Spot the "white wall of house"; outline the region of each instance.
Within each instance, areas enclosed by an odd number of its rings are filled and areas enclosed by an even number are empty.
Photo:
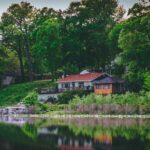
[[[92,82],[84,82],[84,86],[86,87],[89,86],[93,86]]]
[[[60,83],[58,83],[58,89],[62,89],[62,84]]]
[[[69,82],[69,87],[72,88],[73,87],[71,82],[70,84]]]
[[[79,87],[79,83],[77,81],[75,84],[75,88],[78,88]]]
[[[68,88],[74,88],[79,88],[80,84],[79,83],[81,82],[76,82],[74,83],[74,87],[73,86],[72,82],[67,82],[69,83],[58,83],[58,89],[60,90],[64,90],[65,88],[65,84],[68,84]],[[85,82],[83,82],[84,87],[93,87],[93,83],[89,81]]]

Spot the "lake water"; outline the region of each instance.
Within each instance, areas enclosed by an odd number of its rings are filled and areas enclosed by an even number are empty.
[[[0,116],[0,150],[150,150],[150,119],[122,119],[110,118],[112,119],[104,118],[68,118],[58,119],[26,118],[22,118],[8,117]]]

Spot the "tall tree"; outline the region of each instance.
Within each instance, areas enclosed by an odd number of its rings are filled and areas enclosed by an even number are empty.
[[[63,49],[65,61],[68,60],[68,64],[73,59],[72,63],[80,68],[84,68],[87,67],[100,69],[101,68],[105,69],[105,67],[110,61],[110,57],[109,57],[111,52],[109,49],[107,40],[108,38],[108,32],[115,23],[115,22],[119,21],[119,18],[124,15],[124,11],[120,11],[122,8],[118,6],[118,4],[116,0],[107,0],[109,1],[101,0],[83,0],[80,2],[75,2],[70,5],[69,9],[65,12],[64,11],[65,20],[63,32],[65,38],[64,39]],[[119,15],[120,13],[120,17],[118,17]]]
[[[23,75],[23,64],[21,58],[22,60],[21,52],[22,50],[20,49],[24,49],[26,54],[27,64],[28,62],[29,77],[31,81],[33,78],[33,72],[32,61],[30,49],[30,31],[32,30],[33,24],[32,24],[36,14],[36,11],[33,6],[29,5],[31,4],[26,2],[22,2],[19,4],[12,4],[8,9],[6,13],[3,13],[2,17],[1,19],[4,27],[12,25],[12,26],[20,32],[20,35],[16,37],[16,42],[14,38],[14,40],[17,44],[18,42],[18,55],[20,62],[21,69]],[[20,46],[24,45],[23,46],[23,47]]]
[[[18,58],[20,66],[21,78],[22,81],[26,80],[25,79],[25,74],[23,62],[23,52],[22,48],[23,50],[22,44],[23,46],[23,41],[22,36],[20,32],[17,28],[10,24],[11,25],[6,25],[3,21],[3,24],[1,24],[1,29],[0,27],[2,34],[2,39],[1,44],[4,44],[2,45],[8,48],[8,49],[12,51],[16,51]]]
[[[149,23],[150,17],[149,13],[150,9],[149,0],[139,0],[139,2],[134,5],[133,8],[130,9],[128,13],[130,15],[129,19],[125,20],[125,21],[118,24],[112,29],[109,35],[109,36],[111,43],[112,48],[116,55],[116,58],[114,62],[116,63],[115,68],[116,66],[116,72],[119,72],[118,71],[123,73],[122,75],[128,79],[131,88],[136,91],[140,90],[143,86],[144,79],[146,73],[147,75],[150,70],[150,65],[149,61],[150,51],[150,28],[149,30],[150,21]]]
[[[35,43],[33,49],[34,47],[35,52],[35,56],[37,57],[40,64],[41,65],[47,66],[47,70],[49,70],[52,74],[52,78],[55,79],[56,77],[56,72],[59,66],[60,66],[61,56],[61,37],[60,33],[61,33],[60,23],[58,19],[49,19],[47,20],[41,24],[35,32]]]

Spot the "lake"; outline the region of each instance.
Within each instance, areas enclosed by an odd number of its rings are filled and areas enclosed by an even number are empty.
[[[77,117],[69,118],[58,118],[60,119],[52,118],[36,118],[32,117],[30,118],[26,117],[0,116],[0,150],[150,150],[150,119],[142,119],[108,118],[75,118]]]

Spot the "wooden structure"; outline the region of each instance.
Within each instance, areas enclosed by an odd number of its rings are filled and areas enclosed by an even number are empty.
[[[124,80],[121,79],[116,77],[106,76],[108,77],[103,78],[99,80],[95,80],[94,83],[94,93],[97,94],[102,94],[104,95],[111,94],[124,93],[126,89],[125,88],[125,84]]]

